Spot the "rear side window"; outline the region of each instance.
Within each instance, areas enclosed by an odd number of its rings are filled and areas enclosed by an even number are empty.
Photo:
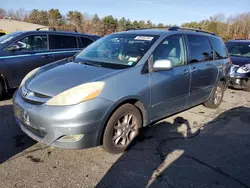
[[[196,35],[187,35],[189,48],[189,55],[190,63],[194,63],[208,61],[213,60],[213,53],[212,48],[209,41],[208,37]]]
[[[77,48],[77,38],[74,36],[57,35],[49,35],[49,45],[50,49],[62,49]]]
[[[226,48],[222,40],[218,38],[212,37],[211,36],[210,40],[212,44],[214,51],[215,58],[216,60],[221,59],[226,59],[228,57],[227,53]]]
[[[84,48],[91,44],[92,42],[93,44],[93,40],[90,39],[85,37],[80,37],[80,48]]]

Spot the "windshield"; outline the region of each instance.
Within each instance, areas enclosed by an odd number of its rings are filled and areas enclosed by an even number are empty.
[[[18,36],[22,33],[15,32],[15,33],[6,34],[6,35],[0,37],[0,45],[2,45],[8,42],[17,36]]]
[[[128,67],[136,65],[156,40],[159,36],[146,35],[148,36],[142,35],[120,34],[122,35],[110,35],[106,37],[100,39],[93,43],[80,53],[76,57],[76,59],[81,59],[81,60],[93,63],[100,65],[107,64],[112,67],[118,65]]]
[[[233,43],[234,42],[230,42],[226,44],[226,45],[228,49],[229,54],[232,56],[248,57],[250,57],[250,42],[248,43],[241,43],[237,42]]]

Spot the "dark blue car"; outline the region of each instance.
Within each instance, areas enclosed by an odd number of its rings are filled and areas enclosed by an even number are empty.
[[[230,72],[231,79],[230,86],[250,92],[250,40],[231,40],[226,43],[226,45],[229,53],[232,60],[233,65],[231,69],[231,74]]]
[[[94,35],[71,32],[47,31],[27,31],[23,32],[16,32],[5,35],[0,38],[0,97],[6,92],[12,88],[18,87],[25,75],[33,69],[44,65],[64,58],[70,57],[74,55],[93,42],[100,38],[98,36]]]

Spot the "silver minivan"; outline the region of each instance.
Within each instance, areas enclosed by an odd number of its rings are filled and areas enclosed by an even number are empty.
[[[203,31],[184,28],[175,27],[168,30],[145,29],[133,30],[111,34],[100,39],[93,43],[76,56],[49,64],[31,71],[23,80],[13,99],[15,117],[22,130],[28,135],[39,142],[56,147],[74,149],[86,148],[101,145],[110,153],[119,153],[125,151],[139,133],[139,129],[170,115],[203,103],[206,107],[217,108],[221,103],[225,89],[227,88],[229,72],[231,66],[227,51],[222,40],[214,34]]]

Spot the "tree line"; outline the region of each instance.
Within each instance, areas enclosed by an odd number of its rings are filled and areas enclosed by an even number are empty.
[[[149,20],[146,21],[142,20],[136,20],[132,21],[123,17],[124,18],[119,19],[115,18],[111,15],[100,18],[97,14],[90,16],[82,13],[78,11],[70,11],[65,15],[62,14],[59,9],[55,9],[45,10],[34,9],[29,12],[23,9],[13,10],[7,10],[0,8],[0,18],[7,18],[11,17],[11,19],[19,20],[42,25],[52,27],[58,30],[71,31],[90,33],[101,35],[105,35],[110,33],[119,31],[123,31],[129,28],[137,28],[160,27],[170,27],[170,24],[167,25],[162,23],[153,23]],[[250,38],[250,12],[237,15],[226,17],[222,14],[218,14],[207,19],[199,22],[192,22],[184,23],[180,26],[184,27],[198,28],[213,32],[221,36],[225,40],[235,38],[239,38],[243,39]]]

